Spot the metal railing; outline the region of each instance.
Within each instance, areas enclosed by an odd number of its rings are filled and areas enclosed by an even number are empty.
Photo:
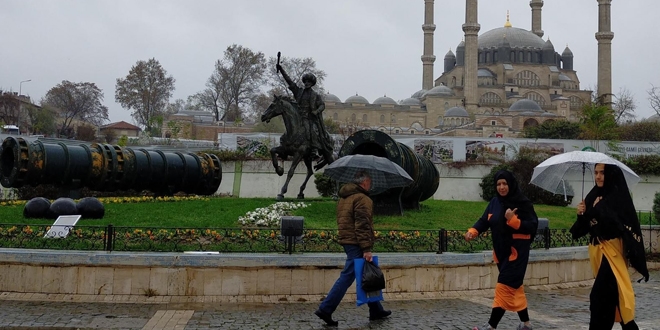
[[[279,228],[175,228],[96,226],[76,226],[72,228],[62,228],[61,232],[49,232],[51,225],[0,224],[0,247],[37,249],[159,252],[208,251],[231,252],[286,252],[285,239],[280,234]],[[375,231],[376,239],[373,250],[377,252],[472,252],[492,249],[492,237],[490,231],[480,234],[478,238],[468,242],[464,239],[464,230],[381,230]],[[302,236],[295,237],[295,252],[343,252],[342,246],[337,242],[337,229],[305,229]],[[537,234],[532,245],[534,249],[547,249],[556,247],[581,246],[588,244],[588,239],[573,240],[567,229],[546,229]]]

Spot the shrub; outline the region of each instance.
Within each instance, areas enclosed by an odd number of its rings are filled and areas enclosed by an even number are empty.
[[[660,224],[660,191],[658,192],[656,192],[653,203],[653,211],[656,222],[659,222]]]
[[[314,182],[317,190],[319,194],[323,197],[329,197],[335,194],[336,186],[336,181],[335,181],[329,177],[322,173],[314,173]]]
[[[641,175],[645,174],[650,175],[660,175],[660,155],[639,155],[637,156],[630,157],[622,160],[622,162],[632,169],[636,174]]]
[[[493,167],[489,173],[483,177],[480,186],[483,189],[481,195],[484,200],[488,201],[496,196],[496,192],[494,180],[494,175],[500,170],[505,169],[511,171],[515,176],[518,182],[519,187],[525,196],[529,198],[534,204],[540,204],[562,206],[569,205],[572,201],[572,196],[568,196],[564,201],[564,196],[551,193],[530,183],[534,167],[540,163],[544,159],[543,155],[536,151],[531,149],[521,148],[516,157],[513,161]],[[571,186],[567,184],[567,191],[572,192],[573,190]]]

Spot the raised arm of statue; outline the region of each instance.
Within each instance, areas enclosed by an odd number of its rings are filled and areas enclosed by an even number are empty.
[[[277,70],[281,73],[283,77],[289,86],[289,88],[292,88],[292,86],[296,86],[297,87],[296,85],[291,79],[281,65],[278,64],[277,66]]]

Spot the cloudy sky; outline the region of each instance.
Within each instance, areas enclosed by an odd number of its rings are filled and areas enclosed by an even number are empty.
[[[115,79],[125,77],[136,61],[156,58],[176,81],[173,99],[186,97],[201,90],[212,72],[214,63],[228,46],[235,43],[274,57],[278,50],[288,57],[312,57],[327,74],[325,88],[343,100],[357,93],[372,101],[383,94],[400,101],[421,88],[423,35],[424,0],[343,0],[321,1],[299,0],[203,0],[185,1],[163,0],[2,0],[0,14],[0,89],[19,91],[39,101],[50,88],[64,80],[96,83],[105,93],[104,103],[109,107],[111,121],[132,121],[129,112],[114,101]],[[613,93],[624,87],[632,92],[638,104],[637,116],[644,118],[654,113],[648,105],[647,91],[653,84],[660,87],[660,62],[655,55],[660,53],[657,19],[660,3],[656,0],[616,1],[612,4],[613,56]],[[544,40],[549,37],[559,53],[568,44],[575,56],[575,66],[583,89],[595,89],[597,74],[597,43],[593,35],[597,30],[597,0],[546,0],[543,10]],[[449,49],[455,50],[463,35],[461,28],[465,15],[465,1],[436,0],[435,5],[435,78],[440,75],[443,68],[442,59]],[[531,28],[531,11],[528,0],[481,0],[479,10],[480,33],[503,26],[509,9],[513,26],[527,29]]]

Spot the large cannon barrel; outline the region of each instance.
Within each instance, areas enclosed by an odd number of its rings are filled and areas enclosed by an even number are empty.
[[[404,206],[413,207],[418,206],[418,203],[433,196],[439,185],[439,174],[436,168],[432,162],[426,158],[415,153],[412,149],[405,145],[395,141],[392,137],[385,133],[375,130],[361,130],[349,136],[340,149],[339,156],[353,155],[357,154],[378,156],[387,158],[391,161],[402,167],[411,177],[414,181],[411,185],[398,192],[401,197],[401,201]],[[384,195],[392,194],[392,191],[384,193]],[[374,196],[375,201],[378,196]]]
[[[106,144],[91,144],[69,145],[62,143],[44,143],[38,140],[31,143],[22,138],[8,137],[3,141],[0,157],[0,183],[5,187],[20,187],[27,185],[51,184],[55,186],[77,188],[87,187],[95,191],[137,190],[148,190],[159,195],[169,195],[180,192],[203,195],[210,195],[216,192],[221,182],[222,172],[220,161],[217,156],[210,154],[197,155],[193,153],[167,152],[156,150],[135,149]]]

